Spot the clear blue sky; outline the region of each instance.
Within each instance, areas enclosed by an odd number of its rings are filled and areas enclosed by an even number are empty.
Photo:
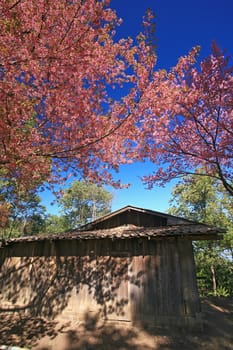
[[[201,45],[201,57],[208,55],[210,51],[210,46],[213,39],[222,49],[226,49],[227,54],[233,55],[233,0],[155,0],[112,0],[111,7],[117,11],[118,16],[123,19],[123,24],[118,28],[117,37],[125,37],[130,36],[135,37],[141,30],[142,17],[147,8],[151,8],[156,14],[156,32],[157,42],[158,68],[164,68],[168,69],[176,63],[179,57],[186,54],[193,46]],[[121,167],[119,176],[124,183],[130,182],[132,184],[129,189],[121,190],[117,190],[107,189],[113,192],[114,197],[112,209],[115,210],[127,205],[132,205],[160,211],[166,211],[169,206],[169,200],[172,186],[174,186],[174,182],[163,188],[156,187],[152,190],[145,189],[141,183],[138,177],[153,171],[153,166],[148,163],[144,163]],[[43,196],[43,202],[52,213],[58,211],[56,206],[51,207],[49,204],[52,198],[47,192]]]

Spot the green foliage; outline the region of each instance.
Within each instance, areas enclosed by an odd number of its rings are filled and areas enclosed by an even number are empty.
[[[215,296],[224,297],[229,297],[231,295],[229,291],[224,287],[220,287],[218,288],[217,289],[215,295]],[[214,295],[210,293],[209,296],[210,296]]]
[[[53,234],[67,231],[71,229],[70,223],[67,216],[61,215],[62,216],[54,215],[48,215],[46,218],[44,225],[45,225],[45,232],[49,234]]]
[[[0,234],[1,238],[5,238],[16,237],[24,235],[34,235],[39,233],[43,231],[45,227],[45,215],[46,211],[45,207],[41,205],[41,200],[39,196],[32,190],[26,190],[20,187],[13,181],[8,181],[1,178],[0,185],[0,214],[5,216],[4,224],[0,225]]]
[[[196,267],[197,277],[198,284],[201,295],[206,296],[211,295],[220,296],[221,292],[223,296],[228,296],[225,294],[233,295],[233,269],[232,260],[224,256],[221,246],[215,242],[209,242],[205,244],[200,242],[195,242],[194,246]],[[214,277],[216,280],[216,285],[214,288],[213,279]]]
[[[179,214],[185,217],[212,225],[224,227],[229,226],[229,220],[233,218],[233,199],[225,191],[222,185],[213,178],[204,176],[201,171],[197,171],[197,175],[193,175],[185,177],[182,182],[176,185],[172,193],[173,197],[171,201],[172,208],[168,211],[175,215]]]
[[[226,192],[221,184],[214,178],[204,176],[200,168],[195,175],[191,175],[184,178],[182,182],[178,183],[175,187],[172,193],[171,206],[169,213],[206,223],[213,226],[225,228],[227,232],[221,241],[200,241],[194,242],[194,248],[197,276],[199,288],[202,295],[233,295],[233,269],[232,265],[233,259],[233,198]]]
[[[69,188],[64,191],[64,196],[60,200],[60,204],[63,210],[61,215],[47,215],[45,207],[41,205],[41,198],[32,190],[25,190],[25,188],[20,188],[16,182],[6,180],[1,177],[0,184],[0,238],[4,238],[17,237],[25,235],[34,235],[44,233],[53,234],[70,230],[75,228],[85,223],[109,212],[111,208],[112,195],[102,187],[86,182],[79,181],[73,182]]]
[[[110,193],[102,187],[89,182],[81,181],[74,181],[69,188],[64,191],[64,194],[60,201],[64,214],[71,228],[75,228],[110,212],[112,198],[112,194]]]

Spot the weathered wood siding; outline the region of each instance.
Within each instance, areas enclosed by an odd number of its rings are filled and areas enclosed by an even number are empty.
[[[108,320],[158,324],[177,324],[178,320],[187,323],[195,321],[200,311],[191,241],[179,238],[156,240],[139,239],[121,240],[75,240],[32,242],[27,244],[19,243],[0,250],[2,260],[0,282],[0,307],[2,312],[8,308],[16,309],[23,312],[50,317],[60,316],[69,319],[76,320],[84,318],[88,315],[95,315]]]
[[[142,323],[167,324],[179,324],[190,323],[190,319],[194,324],[200,313],[200,307],[195,274],[195,268],[192,251],[192,246],[190,241],[179,241],[178,239],[176,243],[169,241],[160,241],[150,247],[154,254],[143,256],[134,256],[132,264],[132,271],[145,272],[141,276],[141,285],[130,284],[130,297],[132,308],[132,318],[136,321],[141,321]]]
[[[166,217],[162,217],[158,215],[151,215],[147,213],[137,212],[131,211],[133,210],[129,210],[116,215],[118,216],[113,216],[102,221],[95,223],[94,226],[95,229],[104,229],[116,227],[124,225],[128,225],[131,224],[136,226],[145,227],[153,227],[166,226],[167,222],[167,218]]]

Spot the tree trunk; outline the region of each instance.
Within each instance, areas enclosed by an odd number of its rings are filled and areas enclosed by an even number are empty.
[[[214,296],[218,295],[217,294],[217,286],[216,277],[216,273],[215,268],[213,264],[211,264],[210,269],[211,269],[212,277],[212,285]]]

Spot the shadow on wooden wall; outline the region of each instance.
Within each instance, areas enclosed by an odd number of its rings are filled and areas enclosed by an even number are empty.
[[[131,273],[129,277],[129,266],[132,258],[92,257],[18,257],[6,258],[1,267],[0,280],[0,342],[9,344],[12,342],[16,345],[24,344],[47,335],[56,336],[57,332],[56,327],[57,323],[54,319],[63,317],[64,321],[80,321],[79,316],[84,316],[83,322],[86,323],[89,310],[91,320],[94,315],[103,320],[108,319],[112,320],[117,319],[127,320],[130,316],[128,293],[129,282],[140,289],[142,272],[135,276]]]

